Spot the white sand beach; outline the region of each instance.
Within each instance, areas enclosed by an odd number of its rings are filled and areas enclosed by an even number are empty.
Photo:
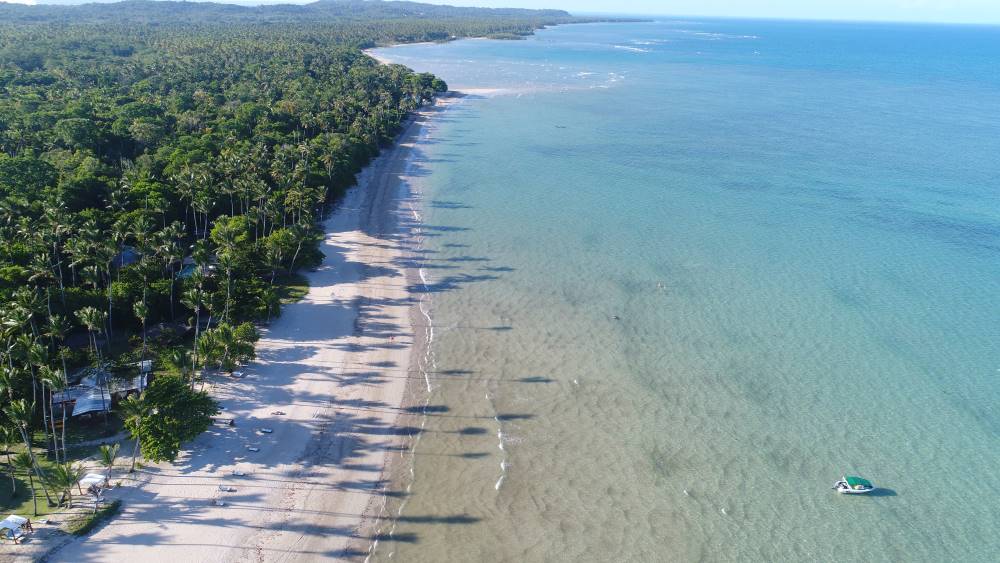
[[[452,100],[446,99],[419,114],[396,144],[367,169],[327,223],[323,265],[309,276],[311,287],[306,298],[285,308],[282,316],[265,331],[258,348],[259,359],[245,370],[248,377],[238,381],[215,375],[208,388],[235,420],[235,427],[218,426],[197,439],[176,463],[146,468],[139,476],[140,485],[129,484],[117,492],[124,501],[123,512],[91,536],[71,542],[51,555],[55,561],[165,561],[187,563],[205,561],[308,561],[339,558],[363,558],[371,541],[372,518],[364,515],[379,513],[388,492],[385,477],[387,460],[413,430],[396,426],[409,378],[421,376],[409,367],[415,334],[410,320],[415,302],[405,264],[415,242],[413,200],[407,183],[408,161],[425,122]]]

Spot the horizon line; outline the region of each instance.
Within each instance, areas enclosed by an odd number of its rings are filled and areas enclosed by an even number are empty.
[[[626,17],[635,18],[666,18],[671,19],[688,18],[724,20],[739,20],[820,23],[902,24],[915,25],[944,25],[994,27],[1000,26],[1000,19],[991,21],[951,20],[900,19],[884,18],[820,17],[732,15],[711,15],[691,13],[678,13],[672,14],[647,12],[580,11],[570,10],[563,10],[573,16]],[[251,0],[247,1],[241,0],[87,0],[77,3],[58,2],[50,3],[45,0],[36,0],[31,3],[15,0],[0,0],[0,4],[17,5],[31,7],[73,7],[98,4],[111,4],[142,1],[217,4],[239,6],[248,8],[286,5],[303,6],[322,2],[324,0],[305,0],[301,1],[287,0]],[[462,6],[461,0],[457,0],[451,7],[477,8],[477,6]],[[539,8],[521,8],[528,10],[539,10],[556,9],[541,7]],[[401,0],[417,3],[423,3],[418,0]]]

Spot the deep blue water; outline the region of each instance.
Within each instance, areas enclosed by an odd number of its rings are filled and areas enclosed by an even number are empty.
[[[435,121],[413,163],[426,204],[425,273],[431,281],[435,335],[429,404],[435,407],[413,457],[411,490],[394,529],[401,540],[381,542],[375,558],[512,561],[996,561],[1000,556],[1000,161],[1000,27],[708,20],[664,22],[562,26],[520,42],[474,40],[383,49],[381,54],[416,69],[436,72],[457,89],[496,88],[502,91],[469,96]],[[863,474],[884,488],[878,497],[844,498],[828,488],[844,472]]]

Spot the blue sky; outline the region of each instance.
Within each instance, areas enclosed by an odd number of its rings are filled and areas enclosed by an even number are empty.
[[[421,0],[429,3],[492,7],[559,8],[575,12],[633,13],[637,14],[723,16],[742,17],[814,19],[984,23],[1000,23],[1000,0]]]

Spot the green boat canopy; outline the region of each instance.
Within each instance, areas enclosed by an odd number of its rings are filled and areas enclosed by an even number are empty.
[[[853,488],[859,485],[863,487],[873,487],[871,482],[863,478],[856,476],[846,476],[845,479],[848,485]]]

